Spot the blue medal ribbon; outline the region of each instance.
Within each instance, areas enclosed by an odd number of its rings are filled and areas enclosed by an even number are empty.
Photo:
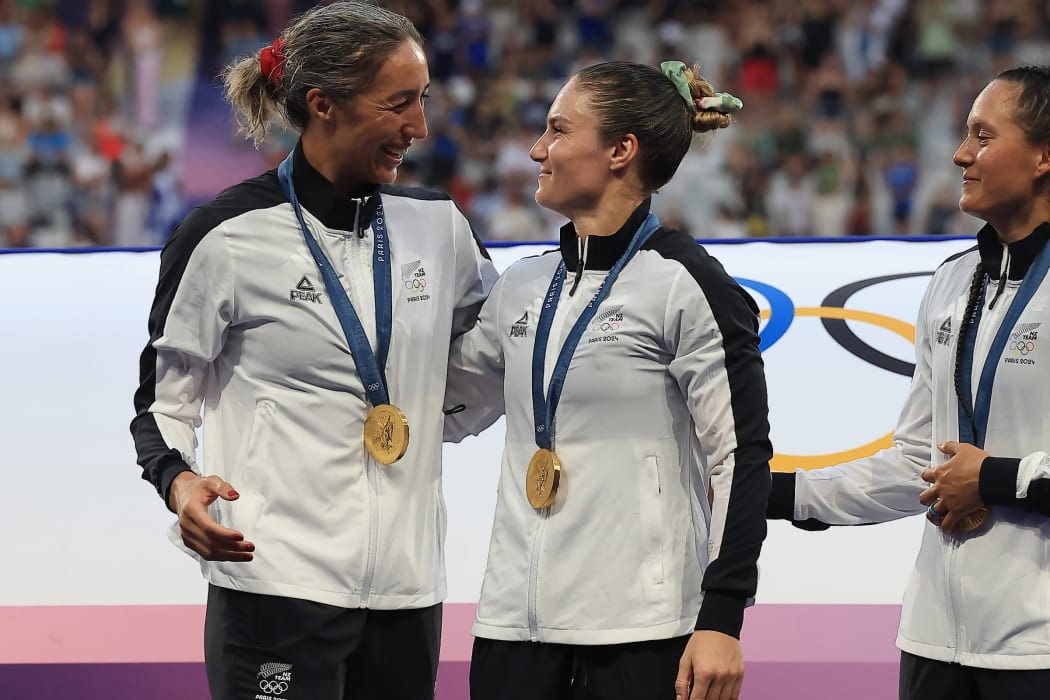
[[[972,400],[972,375],[977,329],[983,310],[987,280],[983,289],[967,336],[958,342],[964,342],[960,382],[962,391],[961,401],[972,404],[976,435],[961,403],[958,409],[960,442],[969,443],[983,449],[985,440],[990,409],[992,387],[999,362],[1011,334],[1021,314],[1043,281],[1050,267],[1050,243],[1047,243],[1028,271],[1003,320],[992,342],[980,376],[976,401]]]
[[[385,373],[385,369],[392,330],[392,292],[390,251],[382,201],[377,193],[377,205],[372,223],[373,239],[373,273],[377,338],[377,352],[373,353],[361,322],[327,257],[307,226],[292,181],[293,157],[290,153],[278,168],[278,176],[283,190],[293,208],[308,247],[313,257],[348,343],[354,362],[370,403],[375,406],[389,403]]]
[[[536,443],[541,449],[554,450],[554,420],[562,389],[573,354],[586,328],[597,312],[600,305],[607,297],[614,282],[624,267],[658,228],[660,224],[655,214],[649,213],[634,235],[626,250],[612,267],[595,294],[571,329],[559,353],[545,399],[543,388],[545,369],[545,357],[551,330],[562,287],[567,273],[564,261],[560,262],[545,297],[538,321],[532,366],[532,392]]]

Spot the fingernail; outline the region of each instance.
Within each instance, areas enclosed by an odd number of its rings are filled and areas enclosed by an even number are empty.
[[[235,498],[239,497],[239,495],[237,491],[233,489],[232,489],[228,492],[228,496],[231,498]]]
[[[255,550],[254,544],[248,544],[247,547],[247,551],[252,552]]]

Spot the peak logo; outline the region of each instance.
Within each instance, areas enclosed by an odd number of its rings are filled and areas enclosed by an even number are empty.
[[[308,276],[304,275],[289,293],[289,300],[293,302],[298,301],[302,301],[311,303],[322,304],[321,295],[310,281]]]
[[[518,338],[528,338],[528,313],[526,310],[521,317],[511,325],[508,335],[508,337],[513,339]]]
[[[939,327],[936,336],[936,345],[949,345],[952,337],[952,327],[951,318],[947,317]]]

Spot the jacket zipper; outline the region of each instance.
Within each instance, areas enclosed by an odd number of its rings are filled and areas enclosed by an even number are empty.
[[[952,637],[951,642],[953,649],[953,661],[958,664],[959,656],[959,629],[958,619],[955,609],[955,603],[953,593],[953,578],[952,574],[955,568],[955,561],[958,550],[958,546],[956,538],[952,537],[950,547],[948,560],[946,569],[946,591],[948,606],[948,612],[952,625]]]
[[[540,642],[538,628],[538,585],[541,549],[550,514],[550,507],[540,510],[539,519],[534,535],[530,552],[528,588],[528,620],[530,641]],[[562,330],[567,326],[571,327],[580,315],[574,313],[574,306],[569,300],[561,299],[558,307],[565,310],[557,313],[551,328],[545,362],[544,388],[548,386],[550,376],[563,344],[556,339],[563,339]],[[586,238],[581,245],[578,269],[583,269],[586,253]],[[581,272],[569,293],[570,298],[582,276]],[[555,415],[555,425],[558,420]]]
[[[540,513],[540,519],[534,535],[530,556],[528,602],[528,620],[530,641],[535,642],[540,641],[538,633],[538,587],[540,551],[550,513],[550,507],[543,509]]]
[[[362,583],[360,607],[365,609],[368,605],[377,564],[378,541],[380,522],[380,501],[379,497],[378,468],[373,459],[365,452],[364,467],[368,482],[369,507],[370,521],[365,575]],[[344,236],[344,242],[348,251],[348,272],[346,276],[351,299],[363,300],[365,295],[371,291],[367,286],[354,283],[364,275],[353,274],[361,268],[359,243],[364,240],[364,232],[360,224],[360,211],[364,200],[354,200],[357,205],[355,209],[354,229],[349,236]],[[360,303],[358,313],[363,316],[367,304]]]

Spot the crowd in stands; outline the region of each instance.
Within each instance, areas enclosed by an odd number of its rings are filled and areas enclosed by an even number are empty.
[[[544,126],[548,106],[564,80],[581,66],[609,59],[694,61],[717,88],[739,95],[746,105],[731,128],[698,140],[674,178],[653,200],[662,219],[702,239],[758,236],[811,237],[970,234],[977,224],[956,210],[961,178],[952,161],[973,96],[998,70],[1018,64],[1050,62],[1050,4],[1043,0],[634,0],[397,0],[381,3],[412,18],[426,39],[433,83],[427,109],[430,136],[409,152],[399,183],[436,186],[452,193],[485,240],[554,240],[560,221],[534,205],[536,167],[527,153]],[[179,186],[195,176],[180,159],[180,147],[194,127],[190,93],[203,56],[213,56],[209,71],[270,41],[290,14],[313,4],[299,0],[0,0],[0,246],[135,246],[160,244],[191,201]],[[294,136],[278,130],[262,154],[271,165],[294,143]],[[230,185],[245,174],[231,172]]]

